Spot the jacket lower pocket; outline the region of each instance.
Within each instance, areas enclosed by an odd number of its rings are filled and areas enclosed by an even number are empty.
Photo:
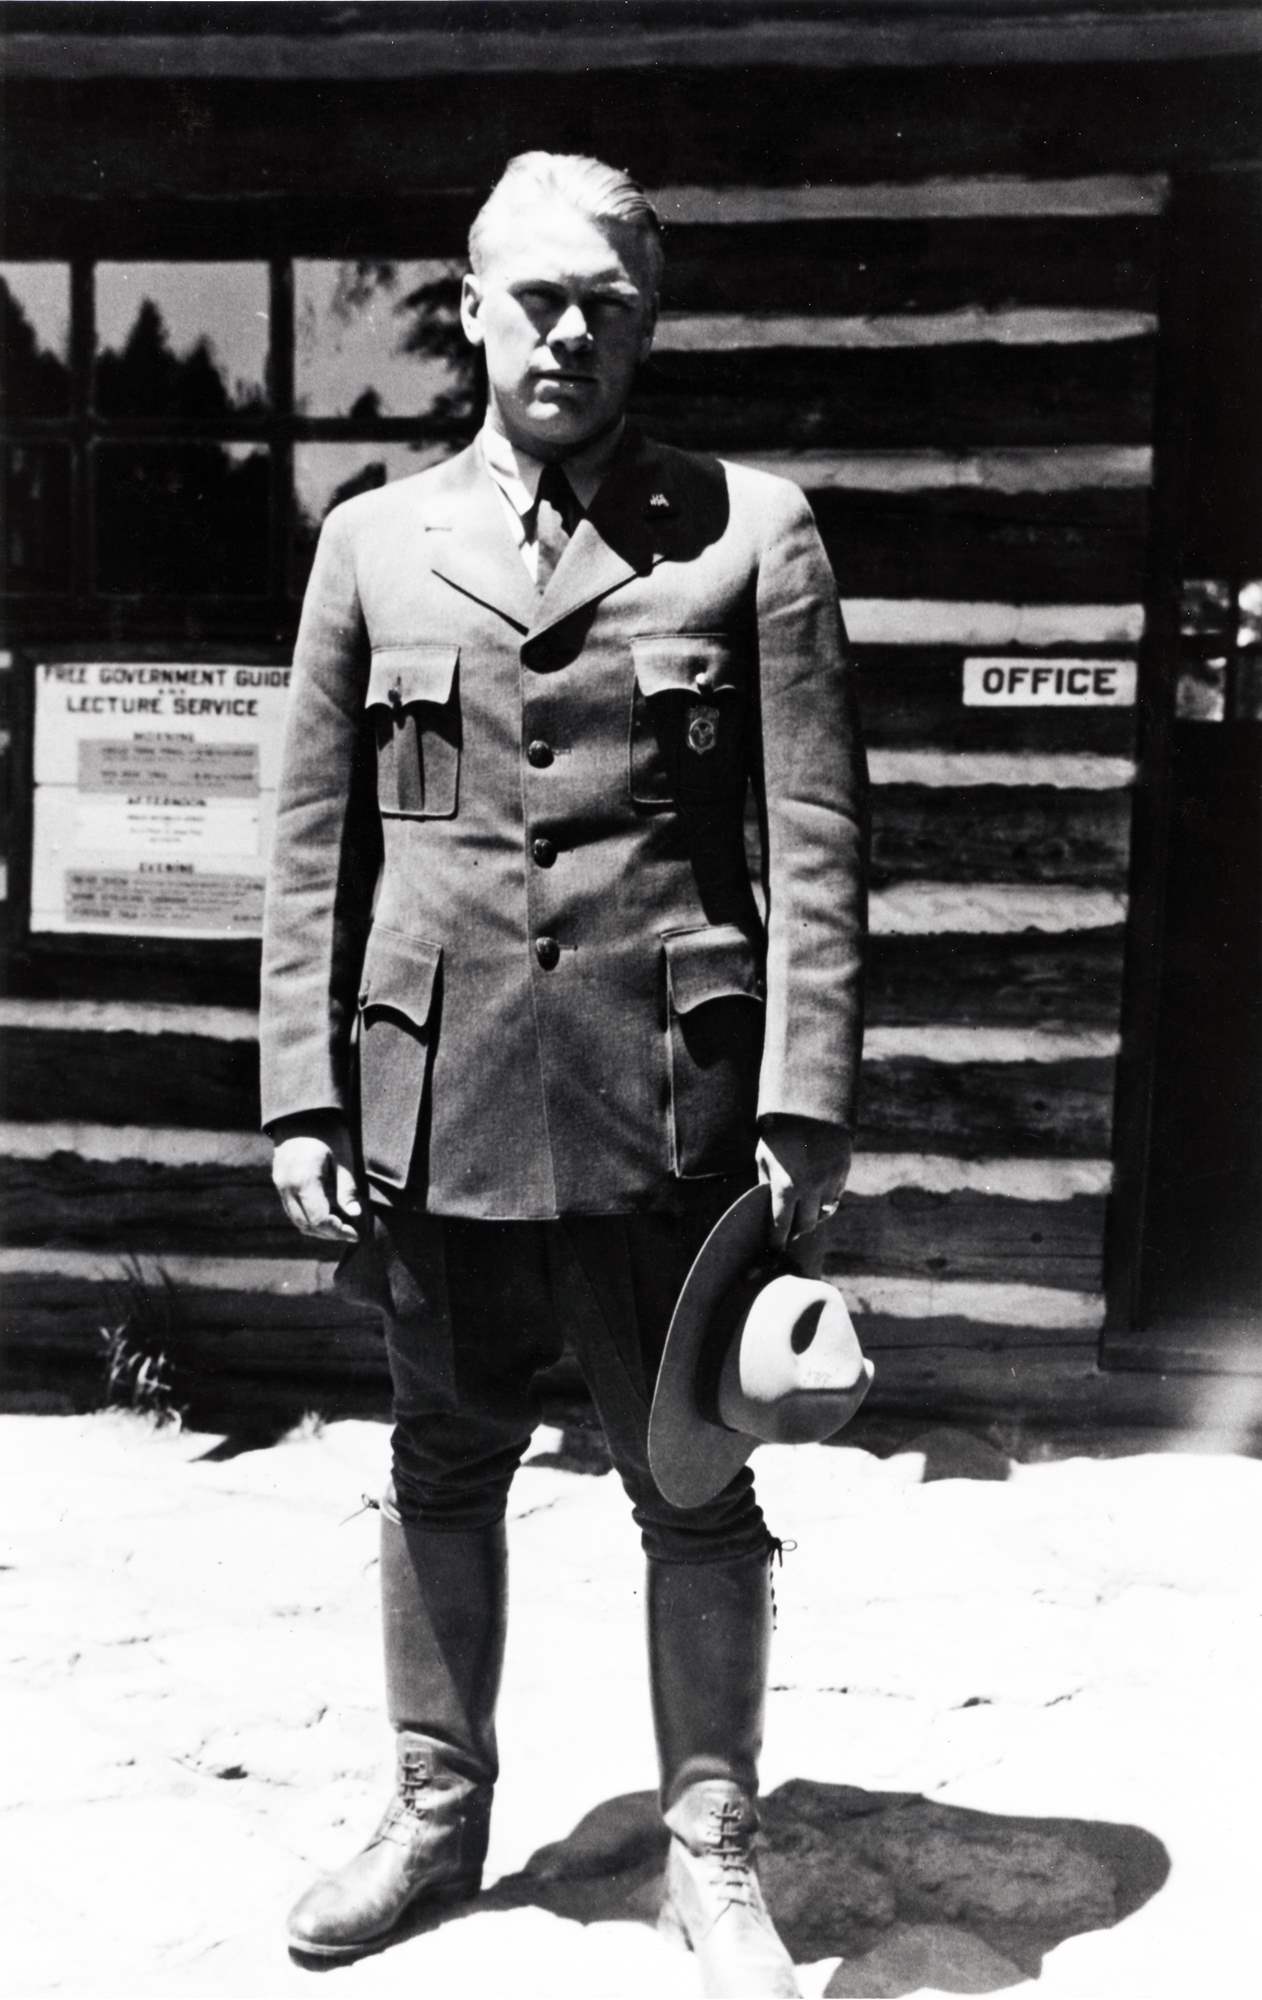
[[[403,1188],[409,1179],[423,1115],[436,1025],[441,947],[379,927],[369,937],[359,998],[358,1060],[358,1100],[364,1168],[370,1179],[394,1188]]]
[[[717,925],[668,934],[664,940],[666,955],[672,1169],[682,1179],[739,1172],[750,1166],[756,1142],[757,1091],[764,1030],[763,990],[755,942],[733,925]]]

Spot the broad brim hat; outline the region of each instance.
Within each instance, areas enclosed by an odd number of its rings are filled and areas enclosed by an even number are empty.
[[[874,1364],[863,1355],[845,1302],[835,1285],[803,1275],[772,1246],[770,1189],[761,1184],[741,1195],[715,1224],[694,1261],[677,1301],[658,1373],[649,1425],[649,1463],[658,1489],[674,1506],[695,1508],[716,1495],[748,1459],[759,1442],[817,1442],[836,1435],[859,1409],[873,1378]]]

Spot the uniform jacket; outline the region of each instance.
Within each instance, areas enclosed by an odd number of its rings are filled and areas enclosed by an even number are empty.
[[[267,903],[261,1033],[264,1119],[339,1108],[359,1127],[365,1172],[378,1200],[409,1200],[437,1214],[522,1219],[650,1207],[677,1181],[748,1170],[761,1113],[851,1121],[860,1048],[865,784],[834,582],[807,504],[791,483],[628,436],[541,598],[537,598],[478,450],[337,506],[322,533],[298,634]],[[762,916],[745,855],[746,802],[751,780],[762,821]]]

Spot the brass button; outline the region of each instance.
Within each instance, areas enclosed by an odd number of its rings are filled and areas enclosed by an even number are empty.
[[[553,761],[554,753],[550,745],[541,739],[535,739],[530,742],[527,752],[527,759],[531,766],[541,769],[549,766]]]
[[[545,970],[554,969],[559,962],[560,954],[560,947],[556,939],[550,936],[544,935],[535,939],[535,954],[540,967]]]
[[[537,837],[532,844],[532,853],[535,863],[542,868],[550,868],[554,863],[557,857],[557,849],[554,842],[546,837]]]

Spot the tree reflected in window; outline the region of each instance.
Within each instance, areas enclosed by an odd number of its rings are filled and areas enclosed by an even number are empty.
[[[103,264],[98,267],[96,289],[99,346],[95,379],[96,408],[103,416],[214,421],[225,417],[261,413],[265,406],[268,312],[266,271],[262,265]]]
[[[66,265],[46,263],[14,264],[0,264],[0,409],[18,418],[56,417],[65,413],[69,403],[68,330],[69,316],[69,271]]]
[[[354,261],[300,260],[295,263],[296,406],[304,415],[345,417],[366,422],[393,416],[416,419],[418,443],[454,442],[467,436],[472,426],[475,397],[475,366],[459,324],[461,267],[447,260],[362,259]]]

